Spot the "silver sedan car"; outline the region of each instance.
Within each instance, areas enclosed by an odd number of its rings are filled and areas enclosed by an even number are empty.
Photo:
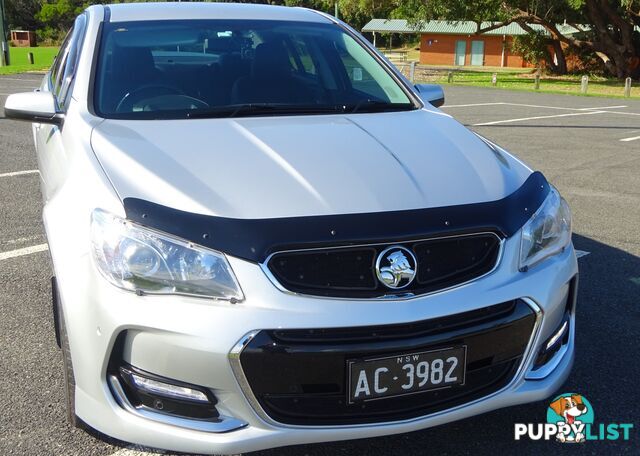
[[[329,15],[305,9],[255,5],[170,3],[89,6],[77,19],[39,91],[9,96],[4,107],[7,117],[32,122],[44,201],[43,219],[53,263],[53,311],[57,336],[64,354],[68,417],[73,426],[83,424],[124,441],[183,452],[236,453],[293,444],[362,438],[419,430],[493,410],[549,397],[567,379],[573,362],[577,264],[571,240],[571,214],[565,201],[545,178],[496,144],[472,132],[438,109],[445,99],[439,86],[412,85],[357,32]]]

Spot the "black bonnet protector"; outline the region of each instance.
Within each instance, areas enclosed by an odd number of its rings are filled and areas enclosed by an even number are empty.
[[[503,199],[489,202],[432,208],[384,212],[257,219],[238,219],[204,215],[181,211],[136,198],[125,198],[123,202],[127,218],[132,221],[173,235],[203,246],[254,262],[262,262],[271,254],[277,251],[332,246],[344,246],[371,243],[393,243],[439,236],[491,231],[508,238],[516,233],[541,205],[549,191],[550,186],[541,172],[533,172],[521,187]]]

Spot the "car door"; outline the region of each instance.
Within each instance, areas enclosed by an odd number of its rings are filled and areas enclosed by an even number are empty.
[[[64,41],[48,76],[48,81],[42,86],[40,90],[52,92],[55,97],[58,111],[65,113],[69,107],[75,74],[86,27],[86,17],[83,13],[76,20]],[[38,162],[41,176],[42,192],[45,203],[54,194],[63,181],[66,173],[66,166],[67,156],[64,149],[61,136],[64,125],[60,126],[49,124],[33,124],[34,136]]]

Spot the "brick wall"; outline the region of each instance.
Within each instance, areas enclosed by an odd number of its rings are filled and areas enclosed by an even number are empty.
[[[476,40],[484,42],[484,66],[494,66],[498,67],[502,65],[503,36],[478,36],[458,35],[436,34],[422,34],[421,38],[420,53],[420,63],[434,65],[454,65],[455,51],[456,42],[463,39],[466,43],[466,47],[465,66],[471,65],[471,43]],[[512,67],[526,67],[531,66],[526,62],[524,62],[521,56],[513,54],[509,52],[509,43],[512,38],[507,36],[507,42],[505,52],[505,66]]]

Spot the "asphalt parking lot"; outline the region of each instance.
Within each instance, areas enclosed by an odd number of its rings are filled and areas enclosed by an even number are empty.
[[[445,112],[519,156],[533,168],[541,170],[571,204],[574,216],[574,244],[581,251],[579,305],[577,321],[577,359],[571,378],[560,392],[576,391],[585,395],[593,405],[597,423],[634,423],[630,441],[587,442],[579,448],[592,454],[639,454],[638,378],[640,368],[640,101],[528,93],[447,86]],[[40,217],[41,204],[36,161],[29,124],[0,119],[0,455],[105,455],[122,456],[144,454],[123,444],[67,427],[64,418],[64,397],[60,354],[55,344],[50,307],[50,268]],[[547,401],[500,410],[445,426],[398,436],[330,444],[299,446],[262,452],[261,455],[323,455],[516,454],[569,453],[579,449],[554,442],[514,441],[514,423],[537,423],[545,421]],[[0,102],[3,106],[7,94],[34,89],[41,76],[19,75],[0,78]]]

